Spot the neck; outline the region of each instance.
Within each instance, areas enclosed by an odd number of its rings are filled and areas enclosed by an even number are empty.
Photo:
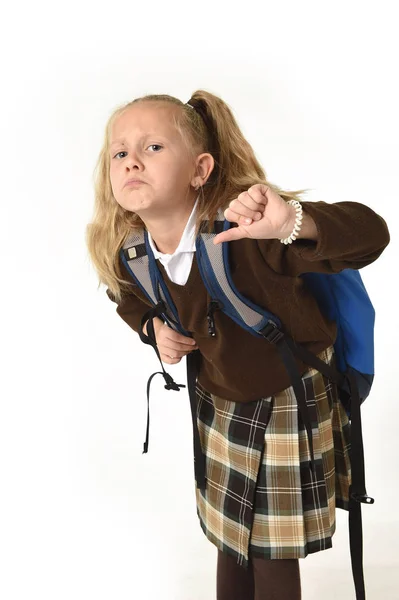
[[[195,200],[184,205],[178,210],[173,211],[173,213],[159,219],[151,219],[145,221],[145,226],[150,233],[154,243],[159,252],[167,254],[173,254],[179,245],[182,235],[194,206]]]

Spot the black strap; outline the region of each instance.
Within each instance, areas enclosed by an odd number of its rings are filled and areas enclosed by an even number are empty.
[[[193,428],[194,438],[194,454],[195,476],[197,487],[204,490],[206,489],[206,458],[202,450],[198,428],[197,415],[196,383],[199,370],[200,352],[198,349],[187,354],[186,358],[187,374],[188,387],[190,402]]]
[[[196,383],[199,370],[200,351],[196,350],[186,355],[187,363],[187,378],[193,429],[194,451],[195,476],[198,488],[202,489],[206,489],[205,464],[205,456],[202,451],[198,427],[197,418]],[[149,409],[149,395],[152,378],[157,374],[162,374],[166,382],[165,389],[171,389],[179,391],[181,387],[187,387],[182,384],[176,384],[171,376],[165,370],[156,343],[156,338],[153,323],[153,318],[164,312],[164,306],[162,300],[156,307],[148,311],[142,318],[140,332],[140,337],[144,343],[152,345],[161,363],[163,371],[152,374],[147,383],[147,417],[146,438],[143,448],[143,453],[148,453],[149,435],[149,424],[150,420]],[[143,333],[143,325],[148,320],[147,327],[148,336]]]
[[[363,566],[363,543],[362,526],[361,503],[373,504],[375,500],[366,494],[365,484],[364,450],[363,445],[360,407],[361,403],[357,382],[355,376],[350,370],[344,375],[311,353],[305,348],[295,345],[291,339],[289,344],[295,354],[306,363],[316,368],[331,380],[336,382],[339,388],[350,390],[349,400],[350,404],[350,441],[351,484],[349,490],[349,528],[351,563],[356,595],[356,600],[365,600],[365,590]]]
[[[149,424],[150,420],[149,407],[149,399],[150,387],[152,379],[156,374],[160,374],[164,377],[166,384],[164,389],[171,390],[180,391],[180,388],[187,386],[184,384],[177,384],[173,379],[170,374],[165,371],[157,345],[153,322],[153,319],[165,311],[165,306],[162,300],[156,306],[143,315],[140,328],[139,335],[143,343],[150,344],[154,349],[161,363],[162,371],[152,374],[147,383],[147,416],[146,439],[143,446],[143,453],[148,453],[149,437]],[[143,328],[146,321],[148,321],[147,328],[148,336],[144,333]]]
[[[303,385],[299,384],[300,377],[293,355],[295,355],[306,364],[314,367],[328,378],[337,384],[338,388],[349,390],[350,422],[350,441],[351,484],[349,490],[349,528],[351,563],[356,595],[356,600],[365,600],[365,592],[363,566],[363,549],[361,507],[361,503],[373,504],[375,500],[368,496],[365,489],[364,453],[362,435],[360,406],[361,402],[356,378],[350,370],[344,374],[337,371],[333,366],[326,363],[302,346],[297,345],[291,338],[277,328],[273,323],[269,323],[261,333],[269,342],[274,343],[279,351],[291,379],[301,413],[306,428],[308,433],[309,445],[313,453],[312,436],[306,405],[303,395]]]
[[[197,417],[196,384],[199,368],[200,352],[197,350],[187,354],[187,375],[190,404],[193,428],[194,452],[195,478],[199,489],[206,489],[205,464],[205,456],[202,450],[198,428]],[[149,437],[149,425],[150,421],[149,408],[149,399],[150,387],[152,379],[156,374],[160,374],[164,376],[166,382],[165,389],[171,389],[179,391],[181,387],[187,387],[184,385],[175,383],[171,376],[164,370],[163,366],[156,343],[152,343],[155,339],[155,334],[153,326],[153,314],[150,310],[142,319],[141,330],[146,320],[148,320],[147,329],[149,336],[143,335],[154,348],[161,362],[163,372],[157,372],[151,375],[147,384],[147,417],[146,438],[143,448],[143,453],[148,453]]]
[[[308,365],[313,367],[320,372],[326,377],[336,383],[340,387],[345,387],[345,376],[335,369],[335,367],[331,364],[327,364],[316,355],[311,352],[305,347],[296,344],[292,338],[286,336],[286,340],[293,353],[303,362]]]
[[[284,341],[296,355],[307,364],[316,368],[328,378],[337,383],[338,387],[345,387],[345,381],[349,384],[350,393],[351,433],[350,455],[351,471],[351,484],[349,490],[349,528],[351,564],[356,596],[356,600],[365,600],[365,590],[363,566],[363,547],[361,503],[373,504],[375,500],[367,495],[365,485],[364,453],[362,435],[360,407],[361,403],[356,380],[353,374],[349,372],[343,375],[311,353],[305,348],[297,345],[289,338]],[[287,358],[281,351],[281,346],[284,342],[279,341],[277,346],[289,371],[292,380],[296,382],[291,373],[292,366],[288,364]],[[293,386],[298,399],[297,386]],[[302,400],[300,397],[298,403],[301,409]]]
[[[350,386],[351,426],[351,450],[350,454],[351,470],[351,485],[349,489],[349,525],[350,547],[352,570],[356,593],[356,600],[365,600],[365,592],[363,568],[363,545],[362,526],[361,503],[365,503],[370,504],[374,503],[374,499],[368,496],[365,489],[365,479],[364,458],[361,423],[361,414],[360,407],[361,403],[356,380],[352,373],[348,373],[347,378]]]
[[[310,457],[309,466],[312,475],[316,478],[316,467],[314,455],[312,428],[306,398],[306,392],[303,380],[299,372],[295,359],[294,354],[297,354],[297,347],[291,338],[278,328],[273,322],[269,321],[267,325],[260,331],[261,335],[276,347],[280,355],[290,377],[291,383],[295,393],[301,417],[307,433]],[[317,359],[320,364],[320,368],[329,367],[323,361]],[[315,355],[309,353],[312,357]]]
[[[298,368],[294,358],[292,350],[285,336],[284,336],[275,344],[278,350],[286,368],[290,376],[291,381],[296,397],[302,419],[307,432],[311,459],[309,465],[311,471],[314,477],[316,477],[316,468],[314,455],[313,442],[312,427],[306,400],[306,396],[304,384],[302,377],[300,376]]]

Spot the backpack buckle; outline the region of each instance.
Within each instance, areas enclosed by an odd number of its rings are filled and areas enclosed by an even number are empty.
[[[370,497],[366,494],[361,494],[354,492],[353,491],[350,495],[351,498],[356,501],[368,504],[373,504],[374,502],[374,498]]]
[[[276,343],[284,337],[284,333],[280,330],[274,322],[269,320],[267,324],[263,329],[258,332],[264,337],[271,343]]]

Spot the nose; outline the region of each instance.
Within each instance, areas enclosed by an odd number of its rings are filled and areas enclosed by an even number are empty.
[[[130,150],[127,157],[126,157],[124,163],[125,161],[126,170],[128,171],[136,169],[142,170],[144,165],[142,160],[140,156],[140,153],[135,150]]]
[[[128,170],[132,170],[136,169],[141,170],[143,169],[143,164],[141,160],[136,156],[132,156],[127,160],[126,165]]]

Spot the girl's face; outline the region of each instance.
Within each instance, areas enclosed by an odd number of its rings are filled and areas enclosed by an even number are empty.
[[[198,194],[192,186],[195,181],[195,166],[190,162],[188,154],[178,133],[174,128],[169,107],[155,107],[148,104],[142,104],[128,108],[114,123],[111,134],[110,145],[110,175],[111,185],[115,199],[125,209],[146,217],[155,216],[159,217],[175,208],[187,203],[187,198],[192,199]],[[128,185],[127,180],[134,178],[142,180],[140,184]]]

